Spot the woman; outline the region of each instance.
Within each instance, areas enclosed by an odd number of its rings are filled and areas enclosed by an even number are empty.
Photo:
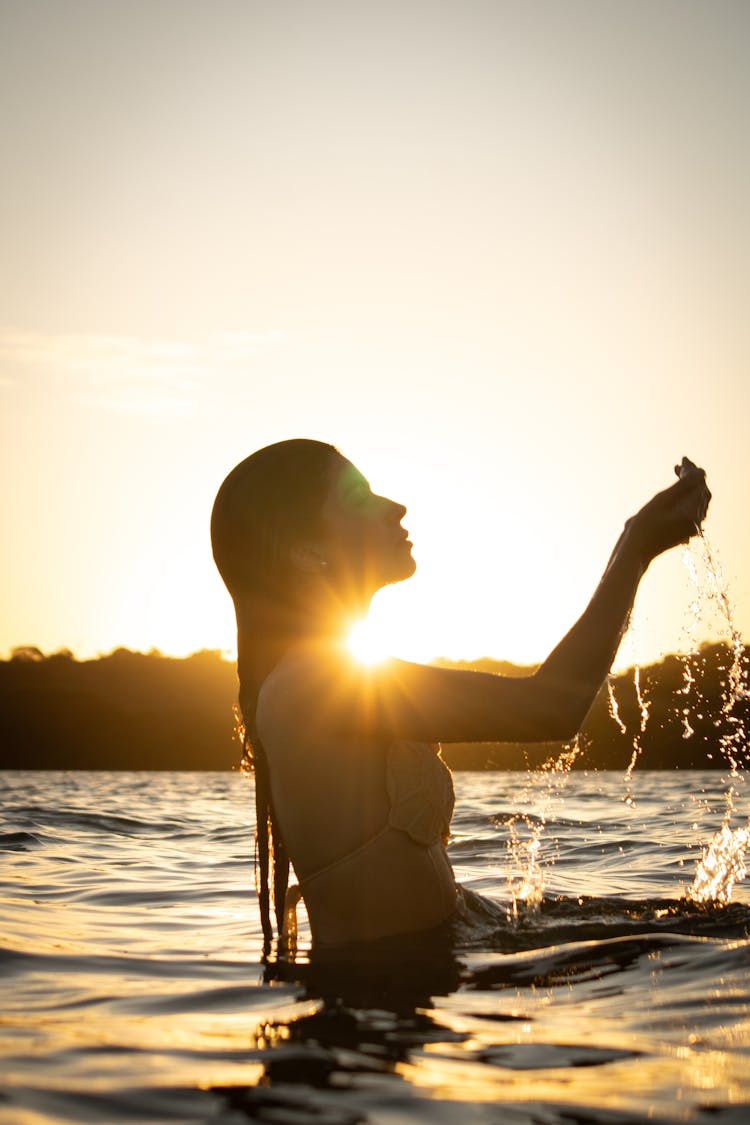
[[[400,504],[373,494],[365,478],[333,446],[300,438],[268,446],[240,462],[221,485],[211,517],[214,559],[235,603],[238,632],[238,668],[246,760],[255,769],[260,908],[266,945],[271,943],[269,859],[273,860],[273,894],[278,931],[282,934],[290,860],[306,905],[314,943],[339,945],[430,929],[461,914],[463,900],[445,851],[453,805],[451,777],[439,756],[439,741],[533,742],[570,739],[579,729],[614,659],[640,580],[653,557],[698,533],[710,499],[703,471],[684,458],[673,485],[657,495],[626,523],[601,581],[582,616],[533,676],[514,678],[414,664],[395,659],[367,669],[350,659],[345,643],[353,621],[365,615],[374,592],[385,585],[406,579],[416,570]]]

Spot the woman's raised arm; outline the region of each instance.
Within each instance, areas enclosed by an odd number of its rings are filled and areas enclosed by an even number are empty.
[[[578,731],[613,661],[629,616],[639,583],[652,558],[698,534],[710,500],[704,472],[686,459],[677,468],[679,480],[657,495],[626,523],[595,593],[581,617],[532,676],[516,678],[416,664],[393,659],[367,669],[331,652],[308,653],[292,659],[278,669],[270,695],[287,709],[288,714],[303,716],[317,734],[355,732],[429,741],[556,741],[570,738]]]

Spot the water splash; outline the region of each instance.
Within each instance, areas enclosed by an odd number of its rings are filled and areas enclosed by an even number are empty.
[[[548,759],[540,768],[546,783],[541,795],[540,807],[536,815],[518,814],[505,822],[509,834],[506,843],[508,858],[507,884],[511,900],[508,915],[510,923],[518,923],[522,917],[537,913],[543,899],[545,867],[542,860],[543,836],[553,804],[565,788],[571,770],[582,749],[579,735],[571,743],[566,745],[556,757]],[[530,799],[533,776],[530,771],[527,775],[527,786],[524,796]]]
[[[633,735],[631,757],[623,777],[625,789],[624,803],[631,808],[635,808],[636,804],[631,787],[632,775],[642,750],[642,736],[646,729],[650,714],[650,703],[641,685],[640,668],[637,663],[633,669],[633,679],[635,693],[640,715],[639,730]],[[607,680],[608,706],[610,716],[617,725],[623,735],[628,735],[628,729],[620,714],[611,675]]]
[[[695,701],[699,704],[702,700],[697,687],[697,679],[694,673],[695,665],[700,656],[697,638],[698,628],[703,619],[703,609],[700,594],[701,586],[696,567],[695,559],[689,543],[683,554],[683,560],[692,584],[697,592],[688,606],[689,616],[683,626],[682,632],[687,651],[678,656],[682,668],[683,686],[678,692],[682,699],[678,701],[678,714],[683,729],[682,738],[686,740],[691,739],[695,732],[690,720],[692,709],[691,697],[695,696]]]
[[[734,885],[746,876],[745,852],[750,848],[750,818],[747,826],[732,827],[737,787],[746,781],[742,763],[750,763],[747,733],[741,716],[735,712],[738,701],[750,698],[747,663],[741,636],[734,623],[732,608],[719,560],[703,534],[694,541],[702,549],[705,580],[700,577],[695,548],[687,547],[683,560],[697,592],[689,607],[692,618],[683,631],[689,640],[689,652],[681,657],[683,685],[678,691],[682,737],[689,740],[695,732],[690,721],[694,706],[707,705],[699,689],[696,662],[701,659],[696,637],[704,615],[705,601],[716,603],[731,640],[731,662],[722,685],[721,710],[715,725],[724,730],[719,737],[719,748],[730,770],[724,822],[705,849],[686,898],[695,903],[729,903]],[[547,761],[541,768],[547,779],[538,816],[519,814],[503,822],[509,834],[506,844],[509,859],[507,881],[510,897],[509,920],[512,924],[537,912],[542,901],[545,882],[543,847],[544,832],[552,803],[566,783],[571,769],[582,748],[578,737],[555,758]],[[640,667],[636,664],[633,670],[634,689],[639,712],[638,728],[633,737],[633,752],[624,776],[626,805],[633,809],[636,803],[631,790],[632,776],[642,749],[642,738],[649,722],[651,702],[641,680]],[[612,679],[607,680],[610,716],[625,736],[629,731],[620,713]],[[532,776],[529,772],[525,797],[530,800]]]
[[[636,803],[631,790],[632,775],[642,750],[642,736],[647,727],[650,713],[650,705],[647,700],[645,693],[641,686],[640,668],[637,663],[633,670],[634,688],[640,715],[640,721],[639,730],[635,733],[632,744],[633,748],[630,760],[624,775],[625,794],[624,803],[631,808],[635,808]],[[622,723],[622,729],[625,734],[625,727]]]
[[[698,596],[717,609],[720,625],[726,634],[730,651],[730,662],[721,685],[721,710],[713,725],[722,731],[718,738],[718,749],[729,768],[732,784],[744,780],[743,765],[750,763],[747,732],[741,715],[737,713],[737,703],[750,698],[748,687],[748,670],[742,637],[736,624],[723,569],[717,553],[704,533],[694,539],[695,546],[687,548],[683,558],[691,580],[698,592]],[[694,612],[696,624],[701,620],[703,607],[699,606]],[[692,670],[685,659],[684,675],[692,677]],[[688,681],[687,677],[684,691],[687,696]]]
[[[508,915],[510,922],[517,923],[523,914],[536,913],[542,902],[544,887],[544,871],[541,860],[542,840],[544,821],[520,814],[507,822],[509,836],[506,845],[509,860],[507,878],[510,901]]]
[[[643,749],[642,737],[646,730],[650,716],[651,701],[641,680],[641,667],[635,660],[632,667],[633,687],[639,714],[638,729],[633,733],[631,756],[623,776],[624,791],[623,803],[633,810],[637,806],[632,787],[632,776]],[[622,717],[615,692],[614,676],[610,672],[606,681],[608,697],[608,709],[610,717],[619,729],[622,735],[627,737],[629,733],[628,726]],[[626,637],[633,641],[636,631],[632,614],[627,621],[623,641]]]
[[[715,835],[710,843],[703,851],[693,882],[686,895],[689,901],[700,904],[715,903],[726,904],[731,901],[734,884],[743,880],[747,872],[745,853],[750,844],[750,827],[737,827],[732,829],[728,823],[729,813],[721,828]]]
[[[623,735],[627,735],[627,727],[621,717],[614,689],[612,675],[607,677],[608,707],[610,716],[617,725]]]
[[[729,770],[725,795],[726,809],[721,827],[704,849],[691,886],[686,895],[689,901],[700,903],[716,902],[724,904],[730,902],[734,885],[748,874],[744,855],[750,844],[750,819],[747,826],[732,827],[736,796],[746,777],[743,767],[750,759],[748,752],[748,738],[742,715],[736,712],[738,702],[749,698],[747,665],[742,638],[736,625],[723,569],[717,554],[703,532],[686,550],[683,559],[698,596],[693,604],[693,634],[703,616],[702,598],[715,606],[729,640],[731,659],[721,684],[721,710],[714,723],[721,732],[718,739],[718,748]],[[695,682],[691,660],[688,656],[683,663],[683,694],[688,698]],[[689,720],[689,705],[682,710],[685,731],[693,732]]]

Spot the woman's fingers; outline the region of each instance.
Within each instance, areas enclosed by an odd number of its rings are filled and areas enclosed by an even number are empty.
[[[675,474],[680,478],[682,478],[694,470],[705,474],[703,470],[698,469],[698,466],[684,455],[680,463],[674,467]]]
[[[687,499],[695,502],[697,509],[701,514],[700,519],[704,518],[711,498],[711,493],[707,486],[705,471],[699,467],[687,457],[683,457],[680,465],[675,466],[675,471],[681,482],[686,482],[682,487]]]
[[[687,457],[683,457],[681,463],[674,468],[679,479],[672,485],[656,495],[641,511],[636,518],[641,529],[648,557],[652,558],[673,546],[686,543],[699,532],[707,511],[711,496],[706,484],[705,472]]]
[[[711,498],[711,493],[707,486],[705,472],[686,457],[683,457],[681,464],[675,467],[682,485],[683,497],[680,505],[698,529],[705,518]]]

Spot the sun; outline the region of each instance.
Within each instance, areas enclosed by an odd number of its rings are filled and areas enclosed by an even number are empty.
[[[390,643],[392,639],[386,632],[382,623],[379,623],[376,616],[371,614],[364,619],[355,623],[350,632],[347,643],[350,652],[360,663],[368,665],[376,664],[390,655]]]

